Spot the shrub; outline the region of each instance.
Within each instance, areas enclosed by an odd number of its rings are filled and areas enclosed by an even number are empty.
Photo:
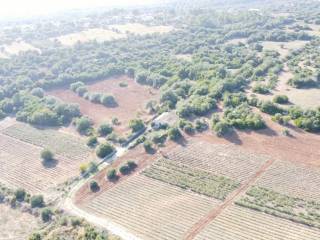
[[[276,95],[273,99],[274,102],[280,104],[285,104],[289,102],[289,98],[285,95]]]
[[[228,134],[228,132],[230,128],[227,122],[223,121],[219,121],[221,122],[216,123],[214,127],[213,128],[214,132],[215,130],[216,135],[220,137],[221,136],[225,135],[227,132]]]
[[[101,104],[103,104],[105,106],[109,107],[113,107],[117,105],[117,103],[115,99],[112,95],[103,95],[101,98]]]
[[[76,92],[76,90],[80,87],[82,87],[86,85],[82,82],[79,81],[71,84],[70,85],[70,90],[73,90],[71,91]]]
[[[164,144],[167,138],[167,133],[163,131],[159,132],[155,132],[152,136],[152,142],[156,144]]]
[[[88,164],[86,163],[82,163],[79,168],[80,168],[80,170],[81,174],[82,174],[86,173],[88,168]]]
[[[47,222],[51,219],[52,215],[52,211],[49,209],[47,208],[41,211],[41,218],[43,222]]]
[[[97,137],[95,136],[90,136],[87,141],[87,146],[92,147],[96,146],[98,142]]]
[[[145,128],[145,126],[142,120],[140,119],[132,119],[134,120],[130,120],[129,125],[130,129],[131,128],[133,132],[137,132]]]
[[[92,124],[91,120],[87,117],[82,117],[78,119],[77,119],[75,123],[76,123],[76,127],[77,131],[81,133],[85,133],[91,128]]]
[[[88,165],[88,172],[91,173],[96,173],[98,170],[98,165],[94,162],[90,162]]]
[[[32,196],[30,200],[31,207],[34,208],[38,207],[40,208],[44,206],[44,200],[42,195],[34,195],[36,196]]]
[[[261,111],[267,113],[271,115],[275,115],[277,113],[283,113],[283,109],[282,109],[275,104],[270,101],[265,101],[267,102],[262,102],[260,106]]]
[[[81,224],[81,220],[80,219],[76,217],[72,217],[70,223],[71,221],[71,226],[74,227],[80,226]]]
[[[128,85],[128,83],[124,82],[119,83],[119,86],[122,87],[127,87]]]
[[[117,173],[115,169],[110,169],[109,171],[108,169],[107,176],[108,181],[109,180],[113,180],[117,178]]]
[[[252,91],[253,89],[253,92],[262,94],[266,94],[270,92],[267,86],[266,86],[262,84],[255,84],[257,85],[253,86]]]
[[[124,165],[120,167],[119,170],[121,174],[125,175],[130,173],[130,169],[128,165]]]
[[[81,86],[77,88],[76,91],[77,94],[82,97],[86,95],[85,94],[89,93],[88,92],[87,88],[85,86]],[[88,95],[87,95],[88,97],[90,96]]]
[[[129,170],[134,170],[137,166],[137,164],[133,161],[127,161],[127,166],[131,169]]]
[[[204,120],[197,119],[195,123],[195,127],[197,131],[201,132],[206,130],[208,129],[208,125],[206,121]]]
[[[48,149],[44,149],[40,152],[42,153],[40,154],[42,159],[45,161],[49,161],[53,160],[54,154]]]
[[[107,143],[103,144],[100,144],[98,147],[96,151],[96,155],[100,158],[104,158],[109,155],[114,151],[114,147],[111,145]]]
[[[99,185],[96,181],[92,180],[89,184],[89,187],[92,192],[94,192],[98,190],[99,189]]]
[[[90,101],[94,103],[101,103],[101,101],[102,95],[99,93],[90,93],[89,98]]]
[[[38,98],[43,98],[44,96],[44,90],[41,88],[34,88],[31,92],[32,95],[35,96],[40,97]]]
[[[38,233],[33,233],[29,238],[28,240],[42,240],[42,238],[40,234]]]
[[[154,150],[152,142],[151,142],[148,140],[146,140],[143,145],[146,152],[148,153],[152,153]]]
[[[179,129],[174,127],[175,128],[170,128],[168,131],[168,135],[170,140],[177,141],[182,137],[182,135]]]
[[[16,199],[21,202],[25,200],[26,195],[26,191],[24,189],[20,188],[16,190],[14,194]]]
[[[98,131],[99,135],[102,136],[106,136],[111,133],[112,133],[113,129],[111,125],[106,123],[101,125],[100,125],[97,131]]]

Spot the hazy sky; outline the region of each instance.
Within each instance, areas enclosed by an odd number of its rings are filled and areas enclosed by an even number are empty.
[[[150,4],[157,2],[161,2],[161,0],[0,0],[1,5],[0,10],[0,18],[13,17],[28,17],[37,15],[41,15],[50,13],[54,13],[65,10],[72,9],[81,9],[93,7],[108,6],[125,6],[127,5],[134,6],[132,5]]]

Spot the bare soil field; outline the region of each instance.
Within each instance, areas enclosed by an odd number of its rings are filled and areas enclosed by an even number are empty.
[[[85,208],[90,211],[113,221],[128,229],[138,237],[145,239],[182,239],[186,231],[196,222],[211,209],[215,207],[219,202],[216,200],[204,197],[158,181],[141,175],[135,176],[100,195],[88,204]]]
[[[0,204],[0,240],[18,240],[27,239],[31,232],[38,228],[38,224],[36,218],[28,213],[22,213],[21,211],[13,209],[8,206],[4,204]]]
[[[210,132],[195,136],[196,141],[206,141],[218,144],[226,144],[231,143],[238,146],[241,146],[243,152],[246,150],[252,153],[260,154],[264,154],[279,160],[282,160],[307,164],[315,166],[320,166],[320,138],[319,134],[314,134],[306,132],[293,126],[289,126],[290,136],[285,136],[281,133],[285,128],[277,123],[273,122],[268,115],[261,113],[268,127],[267,129],[255,131],[235,131],[222,138],[216,136]]]
[[[291,50],[293,50],[301,48],[305,46],[308,42],[306,41],[300,41],[296,40],[298,41],[284,42],[276,42],[266,41],[262,42],[262,46],[264,47],[264,50],[271,50],[275,51],[279,53],[281,58],[284,58],[288,56]]]
[[[227,209],[206,227],[195,239],[198,240],[205,240],[209,239],[222,240],[277,240],[283,239],[290,240],[314,240],[319,239],[320,230],[279,218],[256,211],[237,206],[232,206]]]
[[[87,85],[87,90],[94,92],[99,92],[113,95],[118,105],[117,107],[109,108],[99,104],[95,104],[81,97],[80,97],[70,90],[66,89],[62,89],[50,91],[48,94],[55,96],[66,102],[79,104],[82,114],[89,116],[93,121],[95,125],[98,125],[105,122],[111,122],[112,118],[117,117],[121,123],[119,126],[115,126],[116,132],[121,133],[129,131],[128,124],[130,120],[138,117],[144,120],[149,120],[152,116],[146,112],[145,107],[149,100],[158,100],[158,92],[150,87],[140,85],[130,78],[123,76],[119,77],[97,82]],[[119,83],[127,83],[127,87],[120,87]]]
[[[235,38],[237,39],[232,39],[227,41],[225,44],[239,45],[238,44],[240,43],[245,44],[247,43],[247,39],[245,38]]]
[[[1,171],[0,181],[6,185],[14,189],[19,188],[24,188],[28,192],[32,194],[44,194],[48,197],[52,190],[69,179],[78,175],[80,162],[74,159],[73,160],[60,155],[56,155],[54,160],[49,163],[45,163],[41,160],[40,155],[42,148],[29,144],[8,136],[0,134],[0,173]]]
[[[0,58],[8,58],[12,55],[17,55],[21,52],[31,51],[35,51],[39,53],[41,53],[41,50],[35,47],[30,44],[23,41],[16,41],[18,42],[13,42],[9,45],[4,45],[0,46]]]
[[[125,38],[126,36],[125,34],[117,33],[113,31],[104,29],[96,28],[92,29],[89,29],[78,33],[74,33],[61,36],[60,37],[51,39],[53,41],[58,41],[62,44],[68,46],[72,46],[77,43],[80,42],[86,42],[96,40],[97,42],[101,42],[119,39],[120,38]]]
[[[320,192],[316,190],[320,184],[320,168],[315,168],[301,164],[293,163],[282,161],[278,161],[273,164],[257,182],[257,186],[265,188],[270,189],[279,193],[288,195],[289,196],[311,201],[318,201],[320,198]]]
[[[130,24],[118,25],[114,25],[108,26],[111,28],[109,29],[114,29],[118,31],[122,34],[126,34],[127,32],[135,34],[143,35],[148,34],[159,33],[161,34],[169,32],[175,29],[171,26],[149,26],[137,23],[128,23]]]

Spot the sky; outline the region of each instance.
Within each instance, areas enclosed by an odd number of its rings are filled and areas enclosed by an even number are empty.
[[[0,18],[9,18],[30,17],[55,13],[67,10],[78,9],[83,9],[97,7],[130,6],[141,5],[146,5],[151,4],[157,2],[161,2],[161,0],[0,0]]]

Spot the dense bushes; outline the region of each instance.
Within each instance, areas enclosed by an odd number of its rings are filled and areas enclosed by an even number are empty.
[[[144,129],[145,127],[144,122],[140,119],[132,119],[134,120],[130,120],[129,125],[130,129],[131,127],[132,132],[138,132]]]
[[[96,151],[96,155],[100,158],[104,158],[106,157],[115,151],[114,147],[111,145],[107,143],[103,143],[105,144],[100,144],[97,149]]]
[[[285,104],[289,103],[289,98],[285,95],[276,95],[275,97],[274,95],[273,101],[276,103],[281,104]]]

